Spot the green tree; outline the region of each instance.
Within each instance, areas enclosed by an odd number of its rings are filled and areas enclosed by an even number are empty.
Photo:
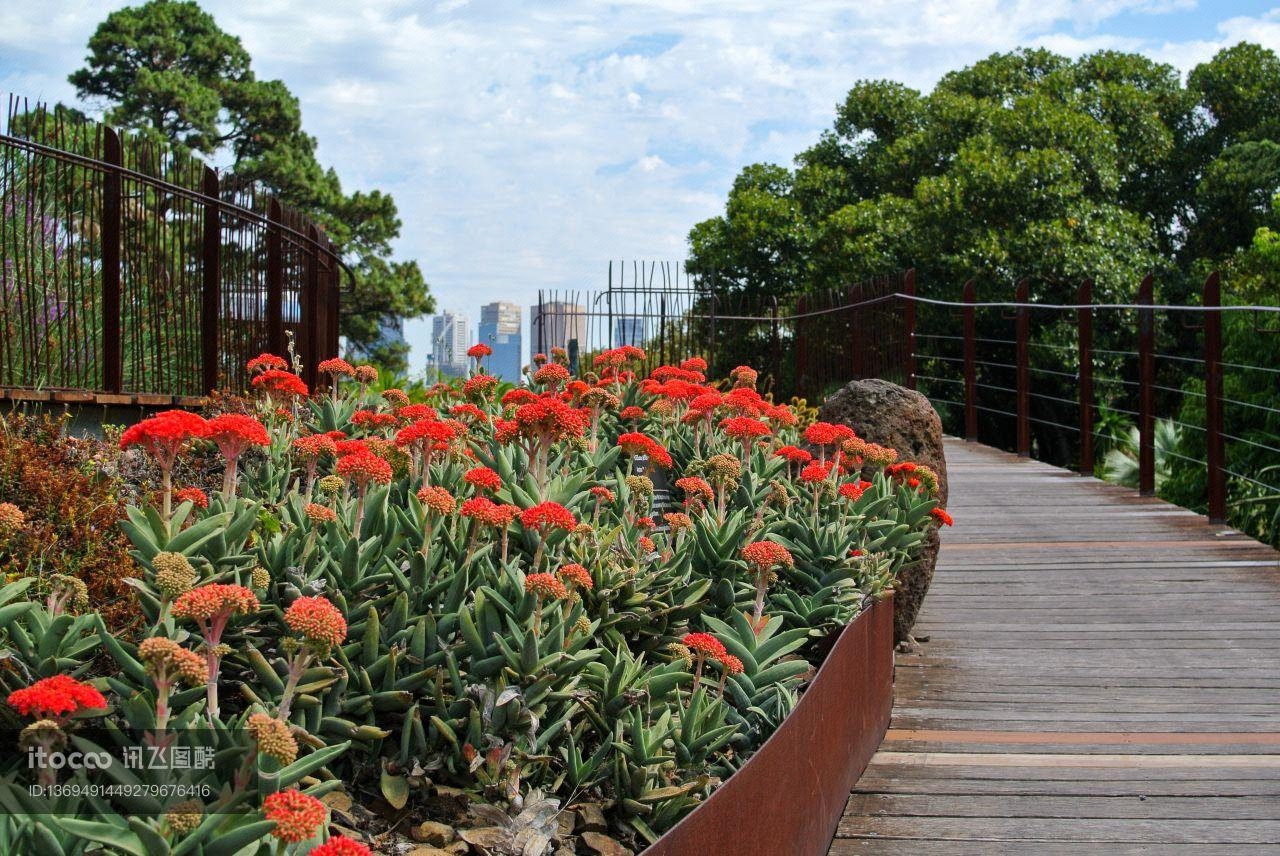
[[[86,65],[69,76],[80,97],[105,102],[108,123],[154,134],[208,156],[228,155],[235,173],[262,183],[289,205],[313,217],[326,231],[356,272],[357,284],[341,315],[340,330],[353,349],[395,371],[408,367],[404,351],[379,345],[379,321],[423,315],[435,307],[417,262],[393,260],[391,242],[399,236],[401,225],[393,197],[379,191],[344,194],[337,174],[316,161],[316,140],[303,131],[299,101],[281,81],[260,81],[253,73],[250,56],[238,38],[221,30],[212,16],[193,2],[153,0],[110,13],[90,39]]]

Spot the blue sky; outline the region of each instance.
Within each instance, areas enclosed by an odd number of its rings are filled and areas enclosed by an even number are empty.
[[[600,288],[609,258],[681,259],[691,225],[721,211],[725,194],[739,169],[756,161],[787,163],[831,124],[834,106],[859,78],[892,78],[926,90],[944,73],[997,51],[1036,44],[1073,56],[1101,49],[1137,50],[1186,71],[1224,46],[1248,39],[1280,51],[1280,6],[1274,3],[1155,0],[650,0],[519,2],[367,0],[203,0],[223,28],[241,37],[260,77],[281,79],[302,101],[305,128],[319,139],[319,159],[337,170],[347,188],[381,188],[395,195],[404,225],[398,253],[419,260],[441,307],[466,311],[476,323],[480,304],[499,299],[536,303],[538,288]],[[89,35],[110,10],[129,4],[104,0],[0,0],[0,90],[48,100],[75,101],[65,76],[82,64]],[[429,321],[408,324],[415,368],[425,361]]]

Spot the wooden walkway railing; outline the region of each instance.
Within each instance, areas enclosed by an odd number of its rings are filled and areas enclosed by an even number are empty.
[[[897,656],[894,714],[886,740],[853,792],[830,853],[851,854],[1280,853],[1280,553],[1190,512],[1099,481],[979,445],[952,440],[947,445],[951,511],[958,523],[944,537],[938,569],[916,630],[921,651]]]

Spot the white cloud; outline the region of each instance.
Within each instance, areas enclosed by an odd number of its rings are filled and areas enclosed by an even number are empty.
[[[1102,48],[1142,50],[1185,69],[1242,37],[1280,48],[1280,13],[1223,19],[1202,3],[1209,38],[1183,43],[1156,36],[1162,15],[1187,12],[1194,0],[800,0],[619,0],[606,6],[589,0],[537,4],[506,0],[477,4],[461,0],[254,0],[202,0],[224,29],[241,36],[263,77],[283,79],[302,101],[306,129],[319,139],[319,157],[337,170],[348,188],[382,188],[395,195],[404,225],[398,251],[420,260],[441,306],[463,309],[475,319],[481,303],[500,298],[534,304],[538,288],[600,287],[608,258],[681,257],[689,227],[721,210],[725,193],[742,165],[763,160],[786,163],[830,124],[834,106],[858,78],[890,77],[927,90],[942,74],[994,52],[1036,43],[1073,56]],[[57,100],[73,98],[65,75],[81,64],[90,32],[120,0],[0,1],[0,87]],[[1151,37],[1133,35],[1134,20],[1151,22]],[[1107,28],[1118,15],[1131,22],[1122,35]]]

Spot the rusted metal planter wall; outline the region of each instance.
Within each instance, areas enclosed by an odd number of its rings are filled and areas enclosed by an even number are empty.
[[[693,812],[643,852],[643,856],[710,856],[714,854],[786,854],[790,856],[826,855],[851,790],[881,742],[888,725],[892,704],[893,672],[893,598],[885,598],[846,627],[795,710],[749,761]]]

